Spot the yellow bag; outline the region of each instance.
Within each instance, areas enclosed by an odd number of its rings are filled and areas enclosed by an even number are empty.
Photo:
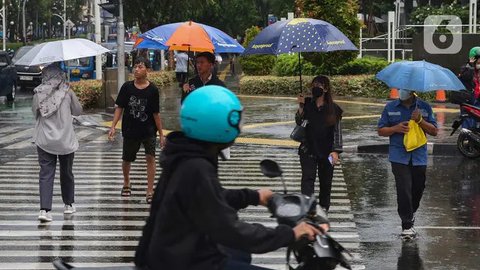
[[[409,125],[409,132],[404,135],[404,144],[407,152],[410,152],[420,147],[421,147],[427,143],[427,139],[425,133],[421,127],[413,120],[409,120],[408,127]]]

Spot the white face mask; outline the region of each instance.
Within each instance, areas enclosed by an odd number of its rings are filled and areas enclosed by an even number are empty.
[[[409,99],[411,96],[411,91],[403,90],[399,90],[399,96],[400,100],[404,101]]]

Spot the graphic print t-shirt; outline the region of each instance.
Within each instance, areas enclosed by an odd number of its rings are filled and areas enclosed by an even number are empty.
[[[156,136],[156,131],[157,131],[154,119],[153,114],[159,112],[159,92],[157,87],[152,83],[144,89],[139,89],[135,86],[133,81],[127,81],[121,88],[117,98],[116,103],[120,108],[123,108],[122,127],[122,133],[124,138],[143,139]]]

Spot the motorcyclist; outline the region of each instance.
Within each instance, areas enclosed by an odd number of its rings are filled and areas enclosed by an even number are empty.
[[[472,96],[471,100],[473,105],[478,105],[480,102],[480,61],[477,59],[480,59],[480,47],[473,47],[469,53],[469,61],[466,65],[462,67],[459,75],[459,79],[461,80],[464,85],[466,89]]]
[[[182,132],[174,132],[168,135],[167,143],[160,159],[163,171],[156,188],[149,216],[135,256],[135,265],[147,269],[205,270],[224,269],[265,269],[238,261],[223,252],[221,246],[249,253],[263,253],[287,246],[305,236],[312,240],[320,231],[304,222],[293,228],[282,224],[274,228],[268,228],[260,224],[252,224],[239,220],[237,211],[250,205],[266,205],[273,193],[268,190],[252,190],[248,189],[230,190],[222,188],[218,176],[218,156],[221,150],[232,145],[240,132],[243,108],[237,97],[230,91],[225,88],[211,85],[203,87],[191,93],[185,100],[181,109],[180,118]]]
[[[479,106],[480,104],[480,47],[473,47],[469,52],[469,61],[466,65],[462,67],[459,76],[459,78],[467,90],[466,98],[461,95],[465,94],[461,92],[459,93],[451,93],[451,95],[455,95],[459,96],[462,102],[466,102],[472,105]],[[471,128],[476,126],[477,124],[476,120],[472,118],[466,118],[462,123],[462,128]],[[461,108],[461,114],[465,113]]]

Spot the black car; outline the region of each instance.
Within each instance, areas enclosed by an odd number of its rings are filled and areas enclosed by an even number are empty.
[[[17,73],[15,67],[12,62],[8,53],[0,50],[0,96],[6,96],[8,101],[13,101],[15,98],[17,83],[16,85],[17,79]]]
[[[33,66],[15,65],[16,70],[18,77],[18,86],[23,89],[30,88],[34,88],[41,84],[42,78],[42,72],[43,66]],[[32,46],[25,46],[18,49],[14,56],[12,60],[14,64],[17,61],[30,50],[34,47]]]

